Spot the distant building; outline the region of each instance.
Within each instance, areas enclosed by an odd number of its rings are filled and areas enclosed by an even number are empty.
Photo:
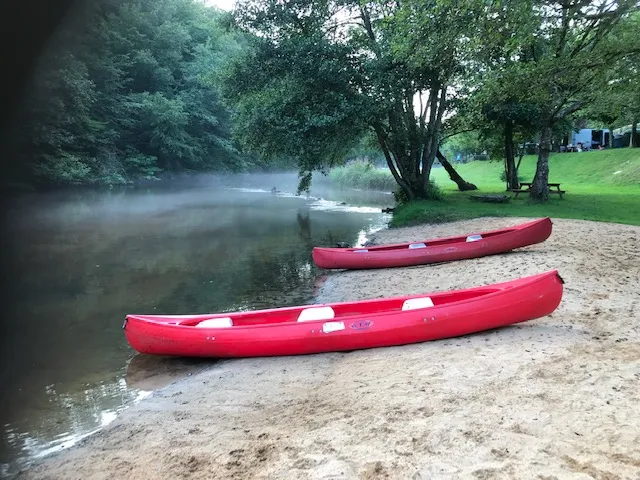
[[[578,131],[573,130],[565,138],[564,145],[574,147],[582,146],[582,149],[596,149],[600,146],[605,147],[609,145],[609,136],[610,134],[609,129],[591,129],[585,128]]]

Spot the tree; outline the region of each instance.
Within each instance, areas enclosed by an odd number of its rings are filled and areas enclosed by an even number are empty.
[[[469,103],[473,113],[470,118],[472,124],[476,125],[484,142],[489,144],[491,153],[502,156],[505,164],[505,179],[507,191],[519,188],[518,166],[515,162],[516,150],[516,137],[524,144],[530,134],[539,114],[539,110],[536,105],[518,98],[510,89],[510,73],[515,63],[526,61],[527,57],[523,53],[523,46],[527,43],[529,23],[522,23],[531,10],[531,3],[527,1],[511,1],[507,0],[500,3],[485,22],[483,33],[487,47],[480,51],[482,68],[477,75],[477,82],[480,86],[474,91]]]
[[[445,154],[455,158],[459,156],[462,160],[466,160],[474,155],[478,154],[485,150],[485,146],[481,139],[478,129],[471,130],[452,135],[445,140],[440,150],[444,156]]]
[[[265,157],[285,156],[297,158],[301,177],[300,190],[308,188],[313,170],[321,170],[341,161],[367,130],[374,135],[394,178],[408,199],[430,198],[429,175],[441,141],[442,122],[455,93],[453,86],[462,80],[475,46],[478,14],[485,7],[478,1],[429,0],[425,2],[410,0],[401,4],[378,1],[242,0],[235,14],[237,27],[254,35],[251,50],[230,64],[222,83],[222,93],[234,107],[234,129],[242,144]]]
[[[191,0],[101,0],[93,3],[84,2],[59,31],[35,72],[24,104],[22,121],[16,125],[10,158],[13,164],[12,180],[35,183],[44,186],[95,183],[118,184],[141,178],[155,178],[162,172],[217,170],[241,170],[253,165],[252,160],[240,154],[231,138],[229,112],[220,100],[215,85],[215,72],[226,58],[244,46],[242,35],[225,31],[223,25],[224,15],[216,10]]]
[[[499,136],[502,141],[505,167],[505,179],[507,191],[520,188],[520,182],[518,174],[519,161],[516,165],[515,158],[517,153],[516,144],[522,144],[519,156],[521,161],[524,151],[524,144],[535,131],[539,110],[536,105],[524,102],[519,102],[509,98],[501,100],[495,99],[491,102],[484,105],[483,112],[483,117],[486,121],[481,129],[484,137]]]
[[[92,158],[91,143],[95,141],[102,127],[90,117],[90,113],[97,100],[95,86],[90,79],[85,65],[70,53],[64,53],[47,60],[55,63],[49,74],[37,76],[31,84],[34,93],[27,98],[25,105],[31,114],[25,120],[24,128],[29,132],[29,139],[22,138],[22,151],[31,158],[31,169],[29,173],[40,179],[45,178],[54,184],[82,184],[90,177]],[[26,165],[19,163],[16,168],[25,173]]]
[[[509,66],[510,77],[510,90],[517,99],[534,103],[540,107],[539,120],[539,151],[536,171],[531,189],[531,198],[542,202],[548,199],[548,161],[554,127],[585,106],[593,95],[598,82],[614,62],[634,53],[630,39],[637,35],[628,25],[630,14],[636,7],[635,0],[622,0],[615,2],[604,0],[562,0],[531,4],[531,12],[522,28],[522,60]]]
[[[619,60],[609,71],[602,81],[599,89],[583,112],[583,116],[591,120],[601,123],[610,130],[610,146],[613,147],[613,128],[631,125],[631,131],[629,147],[638,147],[637,123],[640,118],[640,54]]]

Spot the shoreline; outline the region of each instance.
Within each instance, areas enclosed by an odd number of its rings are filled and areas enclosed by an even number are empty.
[[[558,268],[566,282],[563,302],[553,315],[513,326],[452,339],[395,347],[294,357],[279,357],[215,361],[193,375],[172,382],[124,411],[109,426],[71,447],[39,461],[16,478],[145,478],[398,478],[505,478],[541,476],[615,478],[640,476],[640,455],[635,447],[640,439],[640,391],[636,388],[640,377],[640,308],[635,283],[640,275],[640,227],[556,219],[551,237],[546,242],[501,255],[435,265],[391,269],[335,272],[318,281],[314,303],[345,301],[478,286]],[[518,224],[525,218],[484,218],[458,222],[380,230],[368,241],[384,243],[439,237]]]

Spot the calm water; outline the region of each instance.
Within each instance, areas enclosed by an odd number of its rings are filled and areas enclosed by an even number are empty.
[[[2,248],[11,254],[5,277],[10,301],[6,303],[1,338],[2,372],[0,474],[8,475],[31,459],[69,445],[116,418],[117,412],[172,379],[207,366],[212,361],[156,358],[137,355],[128,345],[121,328],[126,313],[200,313],[296,305],[311,302],[318,273],[311,260],[311,247],[344,241],[353,245],[364,242],[367,234],[384,226],[389,218],[379,210],[393,203],[391,195],[349,191],[333,191],[314,187],[311,198],[294,196],[295,176],[204,178],[177,186],[129,190],[28,195],[14,200],[6,218],[8,228],[2,240]],[[274,185],[283,192],[274,196],[269,190]]]

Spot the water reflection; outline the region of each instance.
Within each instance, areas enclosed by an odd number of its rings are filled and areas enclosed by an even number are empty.
[[[2,472],[3,476],[11,474],[19,467],[26,465],[28,459],[38,458],[70,446],[114,420],[118,411],[150,394],[151,390],[146,391],[142,389],[130,388],[124,378],[121,371],[115,377],[92,384],[87,384],[70,389],[59,390],[56,385],[48,385],[43,388],[44,395],[39,403],[30,405],[30,417],[27,422],[3,424],[3,459]]]
[[[5,251],[11,251],[5,274],[9,279],[5,292],[12,301],[2,305],[6,317],[13,321],[2,326],[0,345],[2,395],[0,402],[2,434],[0,461],[3,476],[10,474],[31,458],[62,448],[112,420],[120,409],[137,401],[153,389],[205,367],[212,362],[135,356],[121,331],[122,321],[126,313],[203,313],[289,306],[310,302],[319,283],[311,255],[312,246],[359,242],[371,231],[381,227],[389,219],[379,211],[390,202],[386,194],[374,194],[353,192],[341,199],[335,189],[312,191],[310,197],[298,196],[285,188],[291,179],[271,177],[261,184],[252,176],[226,182],[205,182],[132,190],[27,195],[16,199],[6,217],[8,228],[2,240]],[[273,184],[283,191],[275,196],[269,192]]]

